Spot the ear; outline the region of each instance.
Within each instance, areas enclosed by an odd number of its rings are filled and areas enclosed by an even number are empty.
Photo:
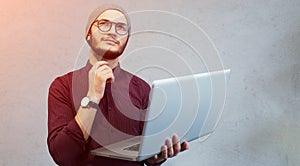
[[[90,38],[90,34],[89,33],[86,37],[86,41],[87,39],[89,42]]]
[[[90,28],[86,36],[86,40],[89,41],[91,37],[91,30]]]

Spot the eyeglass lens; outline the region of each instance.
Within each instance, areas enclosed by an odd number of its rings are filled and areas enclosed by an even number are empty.
[[[111,22],[112,21],[102,19],[102,20],[97,21],[97,25],[100,31],[104,32],[108,32],[111,28],[113,23],[115,26],[115,32],[121,35],[125,35],[128,31],[128,27],[127,25],[123,23],[119,23]]]

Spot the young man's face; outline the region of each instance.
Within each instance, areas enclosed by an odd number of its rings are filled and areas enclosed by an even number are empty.
[[[97,55],[98,56],[103,57],[107,59],[114,59],[121,55],[123,51],[125,48],[128,38],[128,29],[124,29],[124,28],[128,28],[128,22],[125,17],[124,14],[117,10],[106,10],[100,15],[98,17],[94,23],[92,24],[89,35],[87,38],[88,42],[93,50]]]

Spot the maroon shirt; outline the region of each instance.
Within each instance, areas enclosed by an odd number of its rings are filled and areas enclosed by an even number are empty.
[[[144,112],[148,105],[150,87],[145,81],[121,69],[119,65],[113,70],[115,78],[115,82],[106,84],[104,96],[99,103],[100,110],[97,111],[89,139],[85,141],[82,131],[74,119],[80,106],[81,99],[87,95],[88,87],[88,73],[92,66],[88,61],[86,66],[78,70],[66,74],[55,79],[52,83],[49,89],[48,102],[48,135],[47,142],[50,154],[56,163],[60,165],[68,165],[72,166],[79,165],[119,165],[126,166],[143,165],[143,162],[134,162],[101,157],[92,155],[90,151],[94,149],[119,140],[133,136],[142,134]]]

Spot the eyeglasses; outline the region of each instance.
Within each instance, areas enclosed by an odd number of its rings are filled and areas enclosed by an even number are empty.
[[[100,19],[102,20],[97,20],[95,21],[96,25],[100,31],[105,32],[106,32],[110,31],[113,24],[115,25],[115,32],[120,35],[126,35],[128,32],[129,26],[127,24],[118,22],[119,23],[115,22],[112,22],[108,20],[104,19]]]

